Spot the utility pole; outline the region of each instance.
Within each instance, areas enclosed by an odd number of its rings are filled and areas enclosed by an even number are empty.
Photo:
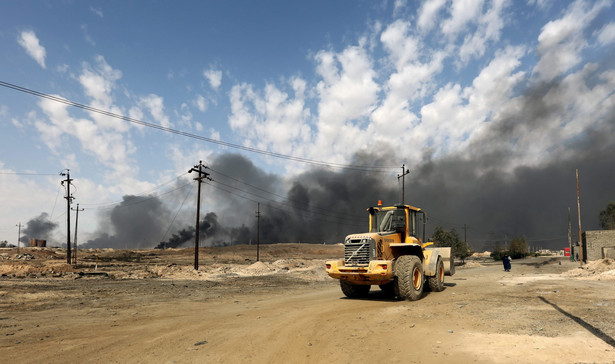
[[[572,227],[570,224],[570,206],[568,209],[568,248],[570,252],[570,260],[574,262],[574,255],[572,252]]]
[[[199,161],[199,164],[190,169],[188,173],[194,172],[198,172],[198,177],[194,178],[197,182],[198,187],[197,200],[196,226],[195,231],[195,248],[194,269],[198,271],[198,254],[200,235],[200,208],[201,184],[203,181],[203,179],[207,179],[212,180],[208,176],[210,175],[202,170],[208,168],[202,164],[202,161]]]
[[[20,242],[21,232],[20,234],[21,228],[21,223],[20,221],[18,225],[15,225],[19,227],[18,230],[18,235],[17,244],[18,242],[17,248],[17,252],[19,255],[20,246]]]
[[[402,178],[402,193],[401,202],[402,206],[404,204],[405,192],[405,175],[409,174],[411,172],[405,168],[405,164],[402,164],[402,174],[398,174],[397,177],[399,181],[399,178]]]
[[[66,189],[67,193],[65,197],[67,201],[67,264],[71,264],[71,252],[70,229],[70,210],[71,210],[70,206],[73,198],[70,193],[70,185],[72,181],[70,177],[70,169],[65,169],[66,172],[60,172],[60,176],[66,176],[65,180],[61,181],[62,187],[66,181]]]
[[[260,236],[260,203],[257,203],[257,210],[256,214],[257,222],[257,262],[258,262],[260,257],[259,256]]]
[[[79,209],[79,205],[77,202],[77,208],[72,210],[76,211],[75,233],[74,240],[73,245],[74,243],[73,263],[74,264],[78,263],[77,262],[77,237],[78,225],[78,221],[79,211],[84,211],[84,209]]]
[[[578,217],[578,224],[579,246],[579,251],[580,265],[583,265],[584,259],[583,249],[582,232],[581,220],[580,201],[579,175],[579,173],[578,169],[576,169],[576,173],[577,193]]]
[[[464,243],[468,244],[467,243],[467,230],[471,228],[469,227],[468,227],[465,223],[463,227],[464,233]]]

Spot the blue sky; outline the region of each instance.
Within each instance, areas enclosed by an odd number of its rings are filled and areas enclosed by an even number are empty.
[[[613,128],[615,12],[613,1],[497,0],[461,0],[399,1],[154,1],[0,1],[0,81],[172,129],[251,148],[328,163],[355,164],[358,152],[381,150],[393,145],[395,159],[380,166],[391,167],[387,176],[395,188],[399,165],[418,166],[454,158],[486,161],[495,147],[486,142],[496,130],[513,131],[496,134],[505,157],[472,170],[480,177],[490,173],[513,174],[521,168],[541,168],[559,160],[569,160],[580,151],[570,147],[588,135],[588,130],[609,131]],[[0,240],[15,241],[16,225],[46,212],[58,225],[52,239],[62,242],[64,205],[58,176],[35,176],[22,173],[55,174],[68,167],[76,181],[75,201],[90,209],[122,200],[122,196],[166,191],[159,186],[179,176],[200,160],[211,163],[224,153],[240,153],[262,171],[288,182],[312,166],[234,149],[132,124],[0,87],[0,200],[5,207],[0,212]],[[558,85],[541,95],[546,104],[559,111],[541,119],[539,127],[518,125],[496,128],[506,120],[524,120],[527,91]],[[80,220],[85,240],[105,229],[98,213],[84,213]],[[223,204],[214,196],[205,198],[210,205]],[[180,196],[168,203],[173,211]]]

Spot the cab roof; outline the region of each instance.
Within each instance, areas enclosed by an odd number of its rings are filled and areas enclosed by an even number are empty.
[[[421,210],[420,208],[409,205],[396,205],[394,206],[379,206],[371,207],[367,210],[369,211],[370,209],[377,210],[385,211],[399,209],[407,208],[407,209],[419,212]]]

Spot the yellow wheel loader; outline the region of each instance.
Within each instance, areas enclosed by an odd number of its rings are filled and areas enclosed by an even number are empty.
[[[349,235],[344,240],[344,260],[326,261],[326,272],[333,278],[339,279],[342,292],[349,298],[367,297],[372,285],[377,285],[384,291],[401,299],[414,301],[420,299],[425,288],[437,292],[444,290],[444,275],[454,275],[454,261],[450,248],[434,247],[432,242],[425,242],[425,213],[419,208],[408,205],[384,207],[379,200],[378,206],[369,208],[369,232]],[[418,237],[417,221],[422,214],[423,228],[423,239]]]

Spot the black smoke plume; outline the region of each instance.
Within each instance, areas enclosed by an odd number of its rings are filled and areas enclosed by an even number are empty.
[[[224,233],[224,229],[218,223],[216,214],[212,212],[205,215],[205,218],[199,222],[199,241],[204,241],[209,240],[211,245],[215,246],[222,245],[228,245],[224,241],[214,240],[217,234],[221,232]],[[194,244],[196,231],[195,227],[191,226],[183,229],[174,234],[166,241],[160,242],[154,249],[177,248],[189,245],[190,243]]]
[[[160,239],[171,220],[171,215],[168,209],[158,197],[152,196],[132,196],[128,195],[123,197],[123,201],[109,211],[101,213],[99,217],[99,230],[98,237],[87,242],[83,247],[88,248],[152,248],[152,242]]]
[[[58,226],[58,224],[50,220],[49,221],[49,216],[45,211],[38,216],[33,218],[27,222],[25,227],[22,231],[22,235],[20,241],[25,244],[29,243],[30,239],[51,240],[53,232]]]

